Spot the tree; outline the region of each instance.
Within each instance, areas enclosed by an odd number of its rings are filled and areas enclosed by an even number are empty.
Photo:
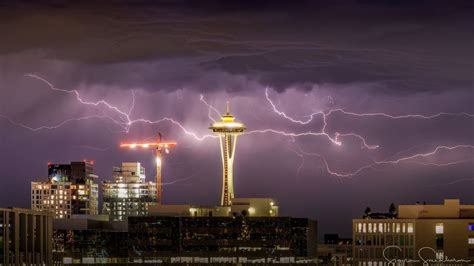
[[[394,203],[391,203],[389,209],[389,213],[390,215],[395,216],[397,213],[397,211]]]
[[[366,207],[365,212],[363,213],[365,213],[364,217],[366,217],[370,216],[371,212],[371,208],[370,207]]]

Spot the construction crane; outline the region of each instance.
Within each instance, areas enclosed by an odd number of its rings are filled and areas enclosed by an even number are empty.
[[[173,148],[178,144],[175,142],[162,142],[162,137],[161,133],[158,133],[158,138],[157,142],[151,142],[129,143],[121,143],[119,147],[124,148],[135,149],[139,148],[148,149],[153,149],[155,157],[156,165],[156,176],[155,180],[156,184],[156,189],[157,203],[160,204],[162,203],[162,192],[163,194],[162,185],[162,155],[163,151],[168,154],[171,148]]]

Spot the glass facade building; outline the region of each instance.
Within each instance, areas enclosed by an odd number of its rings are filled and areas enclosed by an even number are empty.
[[[156,202],[156,184],[152,182],[145,182],[145,169],[137,162],[124,162],[121,167],[113,167],[113,181],[107,181],[102,184],[103,206],[102,210],[104,214],[108,214],[111,220],[116,221],[124,221],[130,216],[143,216],[148,214],[148,206]]]

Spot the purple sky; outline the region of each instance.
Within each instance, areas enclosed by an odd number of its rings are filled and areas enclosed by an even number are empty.
[[[86,158],[96,162],[95,169],[101,181],[111,179],[112,168],[124,161],[141,161],[146,168],[148,180],[154,177],[152,152],[119,150],[118,145],[123,140],[151,139],[160,131],[166,139],[176,140],[179,144],[164,160],[164,202],[172,203],[218,204],[220,195],[221,165],[217,139],[209,137],[209,110],[200,97],[224,113],[226,99],[231,100],[231,112],[247,126],[249,133],[239,137],[235,167],[235,184],[237,197],[275,197],[281,207],[281,214],[318,219],[321,233],[338,232],[349,236],[351,219],[361,215],[367,205],[375,211],[387,211],[390,203],[440,202],[445,198],[457,198],[473,204],[474,113],[473,76],[474,72],[473,5],[468,1],[453,1],[445,5],[440,1],[298,1],[293,5],[283,1],[245,1],[232,5],[224,1],[153,1],[132,5],[116,0],[113,5],[85,4],[63,4],[57,1],[41,1],[41,5],[24,2],[0,5],[0,206],[29,206],[30,181],[45,179],[48,161],[65,163]],[[114,106],[82,104],[70,90],[76,90],[84,102],[104,101]],[[45,79],[58,89],[54,90],[45,82],[25,75],[30,73]],[[164,118],[174,119],[151,124],[139,120],[157,121]],[[132,90],[136,95],[133,109]]]

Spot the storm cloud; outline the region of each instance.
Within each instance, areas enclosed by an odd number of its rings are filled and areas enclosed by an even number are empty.
[[[468,147],[441,151],[430,156],[369,167],[353,177],[342,178],[328,172],[349,173],[378,161],[392,161],[419,153],[429,153],[439,146],[473,145],[474,113],[473,76],[474,72],[473,4],[469,1],[360,1],[216,1],[99,1],[77,3],[73,1],[5,1],[0,4],[0,170],[0,205],[29,206],[29,182],[45,177],[47,161],[67,162],[71,160],[94,159],[101,181],[110,179],[112,166],[124,161],[140,160],[148,170],[148,179],[152,176],[153,164],[149,153],[127,152],[117,149],[118,142],[128,139],[152,138],[159,130],[166,138],[178,140],[179,145],[166,160],[165,181],[185,180],[165,187],[165,202],[216,204],[220,191],[220,174],[219,149],[214,139],[196,140],[177,125],[166,121],[155,124],[136,123],[126,133],[110,119],[95,118],[69,122],[56,129],[36,129],[42,126],[54,127],[67,119],[98,115],[120,120],[125,117],[103,105],[93,106],[81,104],[71,93],[52,90],[46,83],[24,75],[32,73],[46,79],[57,88],[78,91],[85,101],[105,100],[124,111],[131,110],[129,119],[158,120],[168,116],[199,137],[209,134],[209,109],[199,100],[201,96],[222,112],[228,98],[233,112],[252,131],[273,130],[243,135],[239,141],[236,165],[236,192],[238,196],[272,196],[277,198],[284,215],[304,216],[319,219],[323,232],[350,232],[350,219],[360,216],[366,206],[383,211],[391,202],[438,201],[452,196],[467,201],[474,200],[467,185],[473,180],[473,149]],[[299,122],[307,120],[310,114],[340,108],[353,113],[385,113],[395,116],[418,114],[426,116],[447,113],[433,118],[390,118],[382,116],[360,116],[339,112],[331,113],[326,120],[319,113],[310,123],[298,124],[275,111],[265,96],[265,90],[279,111]],[[343,133],[339,147],[323,136],[301,136],[297,134],[321,132],[323,128],[330,138]],[[379,145],[375,150],[367,149],[355,134],[362,136],[371,145]],[[132,90],[137,97],[132,111]],[[279,134],[293,132],[297,137]]]

